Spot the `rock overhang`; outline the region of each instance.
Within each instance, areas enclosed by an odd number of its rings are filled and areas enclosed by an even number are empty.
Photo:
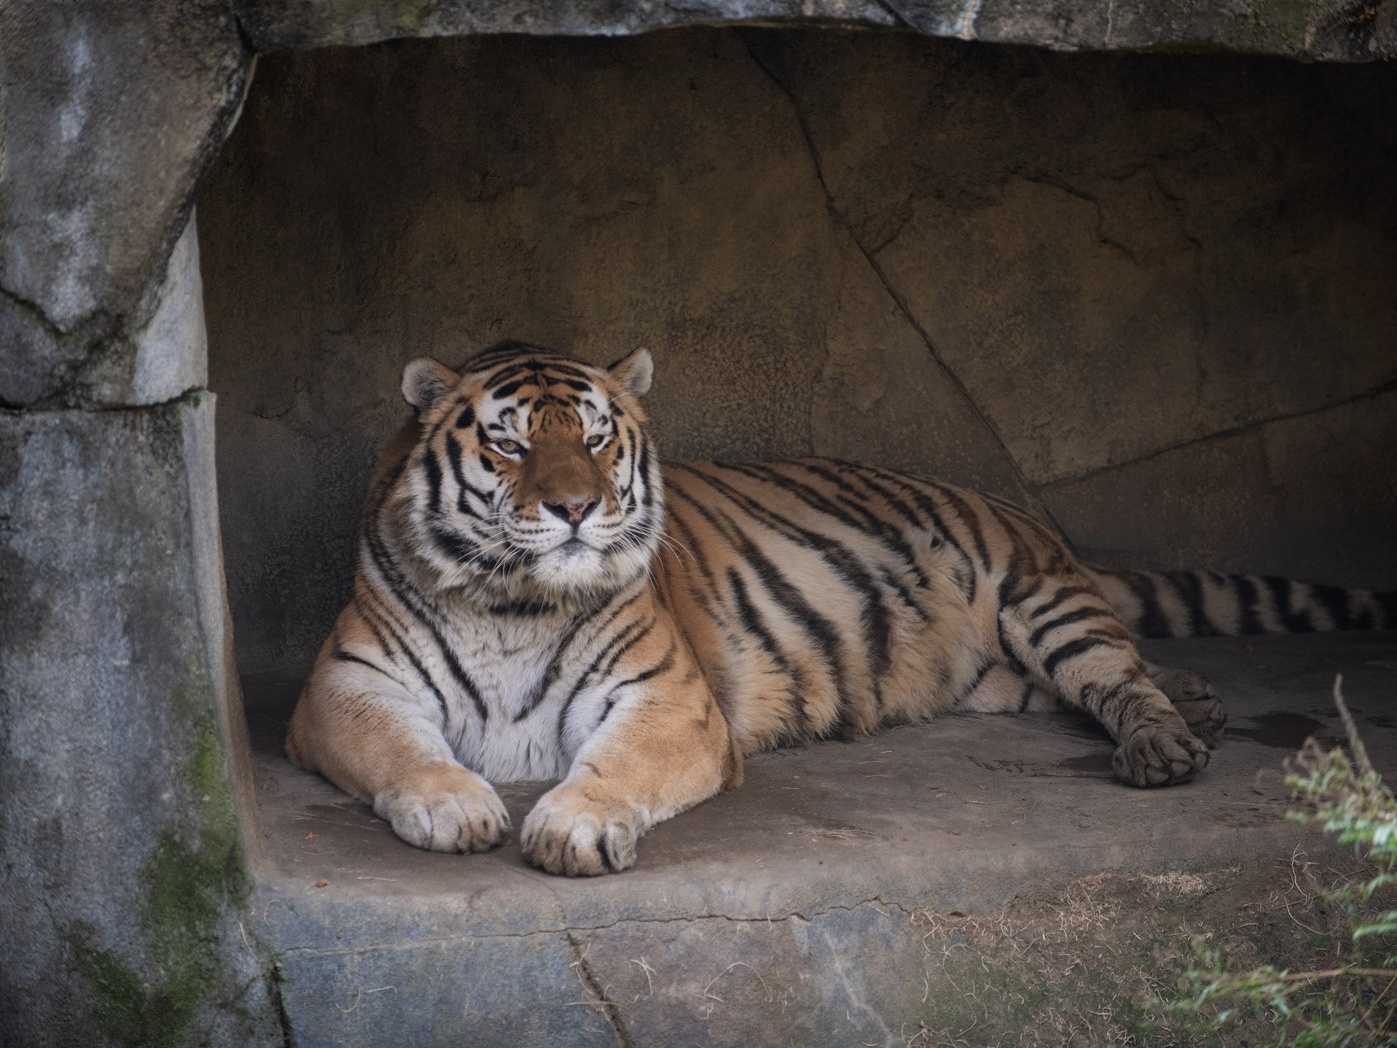
[[[629,35],[690,25],[811,26],[890,31],[1073,51],[1225,51],[1306,61],[1376,62],[1397,56],[1397,7],[1366,2],[1240,0],[1223,6],[1201,0],[1112,0],[1107,4],[1053,0],[702,0],[683,5],[638,2],[542,3],[433,0],[381,4],[331,0],[238,0],[188,4],[165,0],[129,8],[97,3],[11,5],[0,17],[0,47],[7,72],[0,114],[5,133],[5,193],[0,203],[0,365],[0,406],[75,407],[140,403],[136,360],[141,331],[158,309],[170,254],[186,226],[197,186],[237,119],[256,54],[284,49],[365,45],[398,38],[479,34]]]

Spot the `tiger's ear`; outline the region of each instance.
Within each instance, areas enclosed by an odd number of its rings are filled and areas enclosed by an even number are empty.
[[[432,358],[423,356],[410,361],[404,368],[401,389],[406,402],[419,414],[428,409],[459,383],[461,376],[447,366]]]
[[[637,348],[608,369],[609,376],[617,385],[637,399],[643,398],[651,387],[654,368],[650,351],[645,348]]]

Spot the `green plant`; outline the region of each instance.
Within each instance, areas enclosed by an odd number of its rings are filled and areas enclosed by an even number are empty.
[[[1394,954],[1397,909],[1379,909],[1376,905],[1382,890],[1397,882],[1397,799],[1373,768],[1342,695],[1340,678],[1336,678],[1333,696],[1347,735],[1349,754],[1339,747],[1327,751],[1312,737],[1289,764],[1286,781],[1303,807],[1288,814],[1291,819],[1317,823],[1365,856],[1372,876],[1328,892],[1329,901],[1346,908],[1352,930],[1350,942],[1336,942],[1336,963],[1326,968],[1292,972],[1265,966],[1241,973],[1227,972],[1224,959],[1214,951],[1200,951],[1199,961],[1183,976],[1182,997],[1169,1006],[1170,1012],[1209,1018],[1219,1029],[1240,1019],[1265,1020],[1278,1033],[1274,1044],[1288,1048],[1363,1048],[1397,1044],[1397,958]]]

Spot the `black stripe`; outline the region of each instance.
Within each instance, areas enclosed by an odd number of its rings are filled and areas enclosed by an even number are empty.
[[[398,569],[376,528],[365,529],[364,540],[373,561],[389,590],[400,603],[429,629],[436,644],[442,653],[453,676],[472,701],[482,721],[487,721],[488,712],[474,684],[465,674],[448,645],[436,621],[438,617],[435,609],[430,602],[420,595]],[[425,671],[405,647],[405,651],[426,677]]]
[[[572,705],[583,689],[594,679],[605,675],[627,651],[646,636],[656,621],[652,619],[643,625],[639,620],[632,620],[613,636],[578,677],[560,709],[557,724],[558,737],[561,741],[568,714]],[[610,662],[604,671],[601,663],[609,658]]]
[[[1339,587],[1323,585],[1312,585],[1311,590],[1314,598],[1329,614],[1336,627],[1341,630],[1355,629],[1350,607],[1349,591]]]
[[[622,688],[643,683],[669,670],[674,664],[675,645],[673,640],[665,654],[658,663],[640,673],[616,683],[611,689],[609,694],[613,694]]]
[[[467,674],[457,659],[454,652],[433,626],[433,632],[449,670],[453,677],[471,700],[483,724],[488,720],[488,710],[474,682]]]
[[[981,503],[988,514],[999,526],[1007,540],[1010,552],[1010,562],[1008,571],[1025,579],[1039,577],[1045,572],[1044,566],[1039,565],[1029,545],[1025,543],[1017,525],[1017,521],[1011,520],[1008,514],[1004,513],[1001,506],[980,496]]]
[[[953,705],[959,707],[971,698],[975,692],[983,682],[990,670],[1000,664],[991,657],[980,664],[973,679],[962,689],[960,694],[956,699]]]
[[[608,629],[623,612],[637,601],[645,591],[641,591],[613,607],[605,618],[579,615],[570,624],[566,632],[560,640],[543,674],[512,720],[517,724],[531,714],[543,700],[546,694],[561,675],[566,657],[579,630],[585,625],[594,626],[594,635],[598,635]],[[568,702],[581,686],[581,677],[569,698]]]
[[[730,485],[708,474],[700,474],[710,486],[762,524],[786,538],[814,549],[841,580],[861,596],[863,634],[870,657],[870,666],[876,706],[882,708],[881,679],[891,667],[891,627],[889,611],[882,602],[880,593],[861,561],[843,544],[824,534],[804,528]]]
[[[1165,638],[1173,636],[1173,630],[1159,601],[1154,581],[1152,576],[1130,572],[1121,572],[1116,575],[1131,590],[1140,602],[1141,610],[1138,620],[1135,625],[1136,631],[1141,637]]]
[[[1133,691],[1138,681],[1136,677],[1132,676],[1126,680],[1103,686],[1088,682],[1081,690],[1076,706],[1092,714],[1106,729],[1115,740],[1123,741],[1124,727],[1127,717],[1138,703],[1121,699],[1122,694]]]
[[[644,484],[644,490],[642,496],[642,505],[648,510],[652,508],[654,504],[656,486],[651,471],[651,464],[652,460],[650,443],[645,437],[643,433],[637,435],[640,442],[640,452],[633,468],[629,487],[633,489],[636,484],[638,477]]]
[[[1057,667],[1064,661],[1074,658],[1096,648],[1104,646],[1112,646],[1107,638],[1097,635],[1087,635],[1067,643],[1056,649],[1043,660],[1044,674],[1053,679]]]
[[[440,508],[441,485],[443,477],[441,467],[432,449],[429,447],[424,449],[423,462],[428,482],[428,510],[433,515],[439,514]]]
[[[466,495],[476,499],[483,509],[488,511],[491,505],[490,492],[477,488],[467,482],[463,468],[463,448],[453,433],[448,433],[446,439],[447,455],[454,479],[458,486],[459,490],[456,506],[459,512],[474,519],[484,519],[484,513],[476,510],[467,502]],[[482,454],[480,459],[490,473],[495,469],[490,465],[486,456]]]
[[[1040,569],[1049,574],[1061,573],[1076,566],[1077,560],[1065,537],[1021,506],[993,494],[981,492],[977,495],[989,506],[996,507],[1002,520],[1006,516],[1013,518],[1017,529],[1026,529],[1034,533],[1052,554],[1051,562]]]
[[[977,595],[979,574],[976,570],[971,556],[946,525],[931,495],[924,491],[909,476],[871,467],[861,467],[861,472],[869,487],[906,515],[909,520],[931,533],[932,543],[943,543],[955,552],[964,562],[965,572],[954,572],[955,580],[964,593],[967,603],[973,605]],[[915,511],[907,509],[904,503],[873,482],[873,477],[891,484],[909,494],[915,506]]]
[[[399,652],[406,658],[421,682],[435,697],[442,717],[443,733],[450,721],[450,711],[447,701],[434,681],[401,634],[395,624],[385,615],[377,613],[377,609],[370,609],[361,601],[356,601],[361,614],[383,643],[382,639],[370,620],[371,612],[379,621],[383,628],[393,639]]]
[[[1189,618],[1188,628],[1190,636],[1220,636],[1222,631],[1207,617],[1202,581],[1199,575],[1193,572],[1171,572],[1162,577],[1173,588],[1185,607]]]
[[[1240,612],[1240,620],[1238,626],[1239,633],[1243,635],[1264,634],[1267,630],[1260,617],[1260,594],[1251,576],[1231,576],[1230,581],[1234,590]]]
[[[1015,607],[1029,600],[1040,592],[1045,583],[1045,578],[1030,566],[1023,566],[1016,555],[998,588],[999,604],[1001,608]]]
[[[955,511],[964,529],[969,532],[982,568],[986,570],[990,569],[990,553],[977,519],[966,500],[962,499],[957,491],[949,486],[940,484],[933,486],[938,493]]]
[[[1006,663],[1012,671],[1022,676],[1027,674],[1027,667],[1019,657],[1006,631],[1007,616],[1000,614],[996,614],[995,618],[998,643]],[[1003,607],[1002,600],[999,606]]]
[[[1066,601],[1074,597],[1086,595],[1096,596],[1096,592],[1093,588],[1086,586],[1061,586],[1052,599],[1034,609],[1028,616],[1030,622],[1054,610]]]
[[[1101,617],[1104,613],[1101,609],[1094,607],[1084,607],[1066,613],[1041,625],[1030,635],[1029,644],[1036,648],[1048,633],[1060,627],[1085,620]]]
[[[556,358],[546,362],[542,369],[551,380],[558,376],[565,376],[580,379],[588,382],[587,389],[591,391],[590,379],[586,372],[568,362],[566,358]]]
[[[1036,686],[1032,680],[1025,679],[1023,688],[1018,705],[1018,712],[1023,713],[1027,711]]]
[[[875,536],[917,574],[918,581],[924,584],[927,577],[921,572],[914,553],[902,532],[888,523],[886,518],[870,509],[866,503],[866,495],[847,483],[840,475],[817,462],[803,461],[791,464],[802,468],[861,501],[839,503],[830,499],[822,492],[774,468],[751,465],[723,467],[739,471],[755,479],[768,481],[815,509],[864,534]]]
[[[740,621],[745,632],[756,637],[762,648],[793,684],[788,694],[794,704],[800,732],[807,737],[813,729],[808,716],[805,694],[808,689],[803,673],[791,664],[781,649],[748,595],[745,583],[735,568],[729,567],[726,574]]]
[[[342,649],[337,649],[331,657],[337,661],[361,665],[392,679],[392,675],[378,666],[371,662]]]
[[[503,562],[499,559],[484,553],[481,545],[438,522],[434,521],[427,526],[427,533],[437,551],[455,563],[461,565],[469,565],[481,572],[492,571]]]
[[[610,645],[598,657],[593,666],[599,665],[602,657],[606,655],[606,664],[597,668],[596,675],[603,678],[609,675],[615,668],[617,664],[627,653],[648,636],[654,627],[657,620],[652,616],[647,621],[635,620],[627,625],[613,637]]]
[[[557,611],[557,606],[546,601],[530,599],[504,604],[497,604],[489,606],[488,610],[492,615],[531,618],[552,614]]]
[[[793,478],[776,468],[754,464],[714,464],[776,487],[795,497],[813,509],[836,520],[862,535],[876,538],[886,549],[900,560],[904,568],[915,577],[918,585],[925,587],[929,582],[903,532],[889,524],[885,518],[871,511],[866,505],[867,495],[847,483],[838,474],[816,462],[803,460],[789,465],[809,471],[842,491],[857,495],[865,501],[858,504],[835,502],[818,490]],[[902,583],[895,580],[888,568],[884,567],[878,573],[884,582],[899,595],[906,606],[925,622],[928,618],[926,609]]]
[[[392,659],[392,649],[380,630],[369,617],[368,611],[362,603],[359,603],[359,609],[365,623],[373,635],[383,655]]]
[[[1278,615],[1286,632],[1295,633],[1303,633],[1314,632],[1314,626],[1306,612],[1296,612],[1291,609],[1290,599],[1295,590],[1291,580],[1267,576],[1261,580],[1273,596]]]
[[[832,623],[807,604],[799,592],[760,551],[729,517],[711,510],[682,488],[673,488],[674,492],[734,544],[742,557],[751,565],[754,575],[791,621],[806,633],[823,655],[834,679],[836,692],[841,702],[841,718],[849,697],[842,654],[842,646],[837,630]]]

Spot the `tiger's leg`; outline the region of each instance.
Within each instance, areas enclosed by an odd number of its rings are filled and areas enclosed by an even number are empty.
[[[1193,733],[1212,748],[1219,741],[1227,719],[1221,700],[1214,692],[1208,680],[1200,674],[1187,669],[1163,666],[1146,661],[1145,666],[1149,678],[1172,702]]]
[[[649,679],[602,686],[608,701],[593,712],[572,712],[572,724],[560,725],[560,730],[591,732],[574,757],[568,776],[542,797],[524,821],[520,842],[526,860],[550,873],[574,876],[616,872],[635,864],[637,840],[649,827],[741,782],[741,755],[731,741],[727,723],[686,647],[675,645],[667,671]]]
[[[1087,586],[1068,586],[1073,595],[1064,601],[1057,587],[1037,587],[1019,601],[1007,602],[1000,612],[1000,639],[1008,654],[1020,664],[1026,674],[1051,687],[1066,707],[1087,711],[1101,723],[1119,745],[1112,762],[1116,777],[1135,786],[1156,786],[1188,781],[1208,763],[1208,747],[1194,735],[1170,699],[1153,683],[1129,633],[1106,602]]]
[[[441,852],[483,852],[501,843],[511,828],[509,816],[499,797],[486,779],[457,762],[442,734],[440,708],[420,700],[386,674],[364,663],[333,658],[330,653],[337,635],[331,636],[297,705],[287,734],[287,754],[299,767],[322,774],[342,790],[372,805],[375,814],[389,822],[397,836],[418,847]]]

